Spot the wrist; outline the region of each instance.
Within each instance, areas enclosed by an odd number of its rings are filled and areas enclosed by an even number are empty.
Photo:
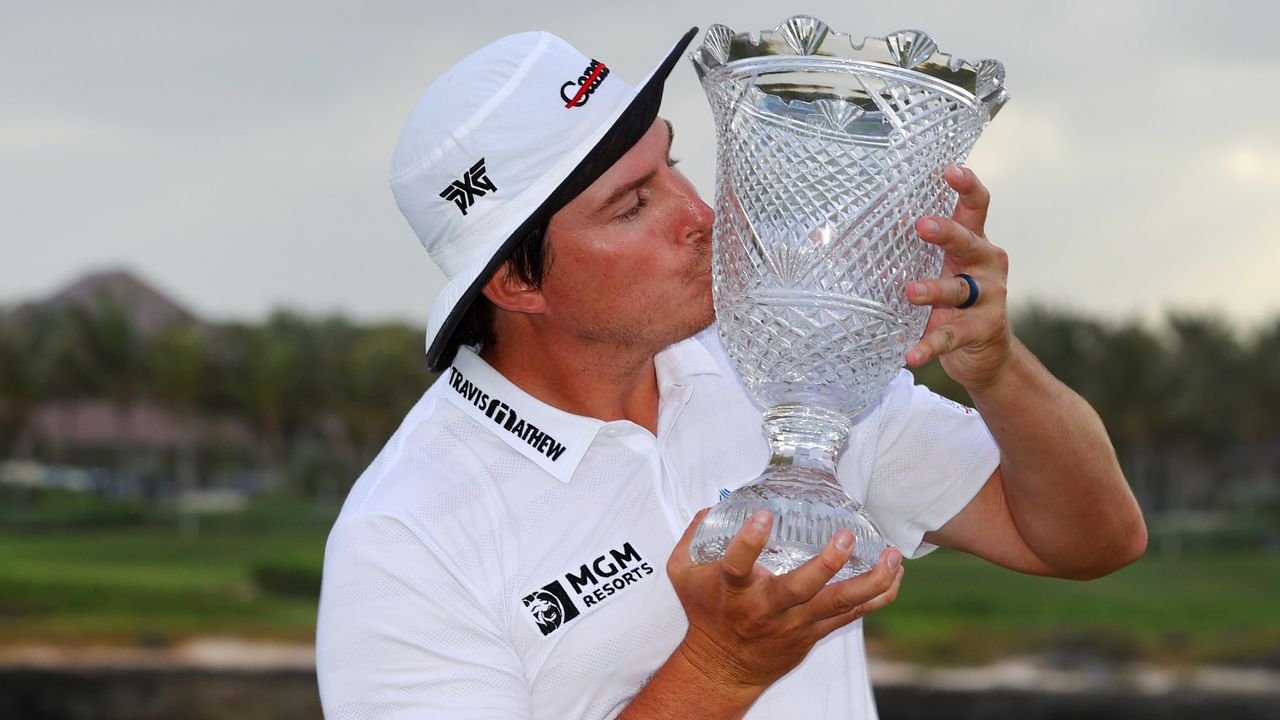
[[[671,656],[671,660],[703,689],[723,701],[747,709],[767,688],[770,683],[751,679],[739,662],[727,651],[696,630],[691,628]]]
[[[717,664],[707,660],[707,648],[699,648],[696,641],[690,644],[687,637],[682,642],[621,713],[616,720],[652,720],[676,717],[689,717],[704,720],[741,720],[765,688],[734,681],[731,676],[714,671]]]
[[[1001,395],[1012,390],[1016,392],[1025,375],[1027,351],[1016,338],[1011,336],[1008,341],[1007,351],[1002,356],[984,376],[980,382],[961,383],[977,405],[982,399],[997,398]]]

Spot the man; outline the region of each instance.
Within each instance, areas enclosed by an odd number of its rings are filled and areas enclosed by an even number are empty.
[[[708,325],[713,321],[709,271],[712,212],[670,160],[671,127],[656,116],[663,81],[692,37],[691,30],[637,89],[548,33],[505,37],[461,62],[430,86],[405,125],[393,159],[391,183],[400,208],[449,280],[433,307],[428,328],[428,363],[442,374],[353,489],[328,541],[317,641],[320,694],[329,718],[471,718],[874,717],[859,618],[893,601],[904,573],[900,561],[944,544],[1020,571],[1077,578],[1098,576],[1134,560],[1145,548],[1145,528],[1098,418],[1083,400],[1052,378],[1011,335],[1005,309],[1006,257],[983,235],[988,193],[969,170],[949,167],[945,177],[961,196],[953,218],[921,218],[918,233],[946,250],[945,278],[910,283],[909,301],[934,307],[925,336],[907,355],[912,366],[936,358],[973,396],[979,415],[912,385],[905,370],[854,426],[838,474],[852,495],[864,501],[893,543],[872,573],[827,585],[852,550],[852,535],[839,531],[816,559],[777,578],[753,563],[773,522],[766,512],[752,517],[718,563],[693,566],[687,549],[702,508],[755,475],[768,457],[758,415]]]

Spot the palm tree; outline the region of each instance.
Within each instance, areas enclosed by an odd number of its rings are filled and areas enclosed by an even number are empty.
[[[1166,420],[1174,465],[1171,490],[1175,493],[1174,506],[1179,509],[1222,507],[1222,498],[1234,479],[1228,455],[1238,442],[1240,431],[1240,409],[1249,403],[1249,391],[1241,380],[1246,375],[1242,349],[1230,327],[1221,318],[1211,315],[1179,313],[1169,316],[1174,369],[1168,400]]]
[[[207,344],[203,328],[193,323],[172,324],[152,336],[146,344],[144,357],[147,368],[147,391],[152,398],[171,409],[193,432],[186,445],[175,448],[174,466],[177,485],[185,494],[193,491],[199,485],[199,404],[209,361]],[[185,534],[193,535],[198,533],[198,516],[192,513],[178,512],[180,528]]]
[[[344,412],[362,460],[367,463],[392,433],[404,415],[435,378],[426,370],[421,348],[421,331],[396,324],[366,328],[350,347],[350,389],[345,399]]]
[[[35,407],[48,390],[48,374],[40,371],[47,368],[38,359],[42,348],[34,343],[33,333],[27,331],[23,324],[0,322],[0,453],[5,457],[11,457],[18,451],[16,444],[20,433],[27,425]]]
[[[1149,512],[1159,509],[1161,500],[1158,483],[1161,476],[1159,445],[1163,442],[1161,430],[1174,387],[1169,354],[1156,335],[1135,320],[1112,329],[1106,336],[1106,344],[1101,353],[1101,367],[1094,385],[1097,389],[1089,398],[1108,428],[1125,472],[1142,506]]]
[[[102,294],[94,305],[74,305],[62,311],[51,351],[56,358],[56,381],[67,398],[106,397],[113,404],[123,439],[116,449],[116,491],[125,495],[139,495],[140,489],[136,469],[137,440],[133,421],[134,405],[139,396],[146,374],[143,345],[128,313],[112,295]]]

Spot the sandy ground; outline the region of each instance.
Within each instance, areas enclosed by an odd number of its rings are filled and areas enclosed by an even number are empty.
[[[1117,668],[1100,664],[1069,669],[1052,668],[1036,657],[1012,658],[981,667],[951,668],[930,667],[872,659],[871,666],[872,683],[880,687],[907,686],[954,690],[977,691],[1001,689],[1061,692],[1081,692],[1108,689],[1155,694],[1184,690],[1253,694],[1259,693],[1280,695],[1280,672],[1274,670],[1212,666],[1188,667],[1163,667],[1139,664]],[[203,638],[164,648],[154,648],[89,645],[77,646],[38,644],[0,645],[0,669],[35,668],[104,669],[313,670],[315,662],[313,645],[252,641],[230,638]]]
[[[962,668],[930,668],[911,664],[877,661],[871,663],[872,682],[878,687],[905,686],[925,687],[943,690],[980,691],[989,690],[1022,690],[1047,692],[1093,692],[1101,690],[1117,690],[1148,694],[1160,694],[1181,690],[1242,694],[1275,694],[1280,701],[1280,672],[1264,669],[1211,666],[1187,667],[1166,667],[1144,664],[1115,667],[1100,664],[1076,669],[1049,668],[1039,658],[1011,658],[985,666]]]
[[[0,647],[0,670],[14,668],[128,668],[239,670],[297,670],[314,669],[314,646],[307,644],[293,644],[243,640],[230,638],[204,638],[162,648],[128,647],[100,645],[77,645],[21,644]]]

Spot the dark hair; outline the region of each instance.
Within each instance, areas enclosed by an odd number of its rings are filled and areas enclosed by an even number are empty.
[[[535,288],[541,288],[549,263],[546,240],[547,222],[532,228],[514,247],[511,253],[497,272],[505,272],[507,278],[517,279]],[[479,349],[497,344],[493,326],[495,311],[493,303],[481,293],[477,296],[462,318],[449,343],[450,355],[461,345],[475,346]]]

